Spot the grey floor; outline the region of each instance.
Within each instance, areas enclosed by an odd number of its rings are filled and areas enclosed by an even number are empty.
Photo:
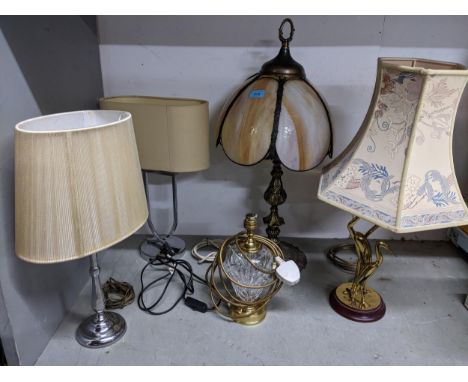
[[[335,267],[323,256],[324,249],[334,244],[332,240],[315,240],[297,239],[293,242],[307,252],[308,266],[302,274],[301,282],[294,287],[283,287],[270,305],[264,323],[254,327],[247,327],[225,321],[213,312],[204,314],[192,311],[182,303],[167,315],[155,317],[141,312],[135,302],[121,311],[128,324],[127,332],[121,341],[108,348],[92,350],[79,346],[74,339],[75,330],[81,320],[90,313],[90,282],[84,289],[72,312],[63,322],[37,362],[38,365],[468,365],[468,310],[462,305],[468,289],[468,264],[462,252],[446,242],[390,242],[395,255],[387,255],[381,268],[369,284],[383,296],[388,311],[382,320],[371,324],[359,324],[338,316],[328,305],[328,293],[338,284],[351,276]],[[132,283],[138,293],[140,271],[145,262],[137,254],[138,237],[134,237],[101,254],[102,282],[110,276]],[[197,285],[196,298],[209,301],[203,286]],[[194,265],[197,274],[204,274],[206,266]],[[190,237],[186,241],[191,245],[202,238]],[[191,260],[190,252],[183,257]]]

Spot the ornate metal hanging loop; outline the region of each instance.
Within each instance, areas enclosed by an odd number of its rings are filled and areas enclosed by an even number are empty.
[[[279,29],[279,37],[280,41],[284,44],[289,44],[290,41],[292,41],[295,29],[292,20],[289,18],[285,18],[282,22]],[[283,34],[283,27],[284,27],[286,23],[288,23],[290,27],[290,32],[289,37],[285,38]]]

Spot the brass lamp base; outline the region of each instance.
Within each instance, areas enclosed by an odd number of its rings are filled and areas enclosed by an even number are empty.
[[[240,324],[250,326],[258,324],[264,320],[266,316],[266,306],[257,307],[253,306],[245,307],[237,307],[231,305],[229,311],[229,315],[232,319],[234,321]]]
[[[282,251],[284,255],[285,260],[293,260],[297,265],[301,271],[305,269],[307,265],[307,259],[305,254],[302,250],[290,243],[282,241],[276,244],[278,244]]]
[[[365,298],[365,302],[361,304],[354,300],[351,293],[352,283],[348,282],[340,285],[331,292],[329,300],[331,306],[335,311],[335,312],[348,319],[358,322],[374,322],[380,320],[385,314],[386,310],[386,306],[382,298],[375,290],[367,287],[364,292]]]
[[[354,226],[360,218],[354,216],[348,224],[348,230],[353,244],[341,244],[328,250],[327,255],[334,263],[345,270],[354,272],[354,277],[352,282],[343,283],[333,290],[329,300],[332,307],[337,313],[348,319],[358,322],[373,322],[379,320],[384,316],[386,309],[385,303],[379,294],[374,290],[367,286],[368,279],[373,276],[383,261],[383,250],[390,251],[388,245],[380,240],[376,243],[374,251],[367,237],[379,227],[376,225],[372,226],[365,234],[354,230]],[[337,256],[338,251],[353,249],[357,257],[356,263],[349,262]]]

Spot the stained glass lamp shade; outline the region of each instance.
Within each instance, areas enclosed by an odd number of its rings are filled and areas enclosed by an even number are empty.
[[[288,169],[296,171],[307,171],[317,166],[330,151],[331,139],[330,123],[325,105],[316,91],[305,79],[296,79],[284,80],[260,73],[255,76],[244,86],[223,116],[223,120],[218,137],[218,143],[222,144],[225,154],[234,162],[246,166],[254,165],[265,159],[277,159]]]
[[[458,64],[417,59],[380,58],[378,62],[376,86],[369,110],[362,126],[349,146],[331,163],[323,169],[318,195],[319,199],[376,225],[371,230],[381,227],[400,233],[437,229],[468,224],[468,210],[463,200],[455,175],[452,153],[452,137],[458,105],[468,78],[468,70]],[[365,304],[356,303],[351,307],[365,309]],[[351,226],[351,238],[356,233]]]
[[[282,173],[281,166],[296,171],[306,171],[318,166],[327,155],[332,155],[332,133],[329,115],[325,103],[313,86],[307,81],[304,68],[292,58],[289,49],[289,43],[292,39],[294,28],[290,19],[285,19],[281,25],[279,35],[282,45],[279,54],[272,60],[263,65],[260,72],[250,77],[223,107],[220,116],[217,143],[222,146],[227,157],[235,163],[248,166],[256,164],[265,159],[273,160],[272,179],[264,197],[271,206],[271,214],[263,219],[268,225],[267,232],[269,238],[278,242],[279,226],[285,222],[278,214],[278,206],[286,201],[286,193],[282,187],[281,177]],[[290,256],[292,246],[284,248],[285,256],[299,262],[301,268],[305,267],[305,257],[302,253],[299,258]],[[286,23],[290,24],[291,32],[289,38],[284,38],[282,29]]]

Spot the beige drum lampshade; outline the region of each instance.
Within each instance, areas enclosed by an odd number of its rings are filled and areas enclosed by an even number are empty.
[[[122,96],[118,97],[101,98],[100,103],[101,109],[123,110],[131,113],[133,118],[137,143],[142,170],[177,173],[201,171],[209,168],[209,139],[208,102],[203,100],[136,96]]]
[[[23,260],[36,263],[52,263],[81,258],[111,246],[132,234],[145,223],[148,213],[131,115],[126,112],[99,111],[81,111],[44,116],[17,123],[15,130],[15,214],[16,254]]]
[[[468,79],[468,70],[460,64],[412,58],[380,58],[378,62],[377,78],[373,98],[367,115],[357,135],[341,155],[323,169],[318,197],[321,200],[392,231],[402,233],[436,229],[468,224],[468,210],[459,188],[454,169],[452,150],[453,131],[459,103]]]

